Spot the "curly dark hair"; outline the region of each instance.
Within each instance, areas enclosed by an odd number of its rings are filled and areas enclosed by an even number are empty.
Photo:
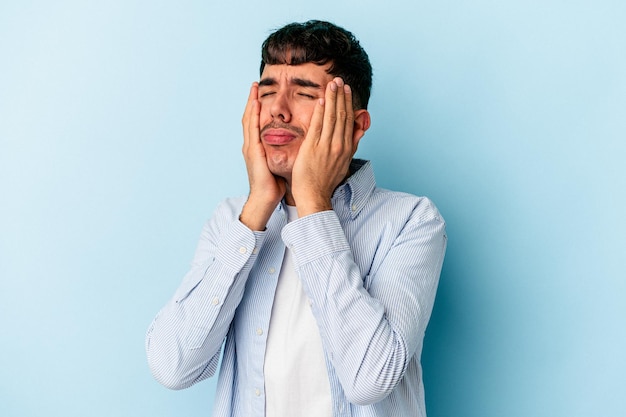
[[[318,20],[311,20],[303,23],[291,23],[273,32],[264,42],[262,46],[262,59],[260,69],[261,74],[266,65],[275,65],[279,64],[298,65],[311,62],[320,65],[331,63],[328,73],[333,76],[340,77],[350,86],[353,92],[353,108],[358,109],[367,109],[372,85],[372,68],[367,54],[352,33],[332,23]]]

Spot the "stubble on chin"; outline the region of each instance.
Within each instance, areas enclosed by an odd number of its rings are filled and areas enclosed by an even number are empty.
[[[269,170],[275,175],[286,179],[290,177],[293,166],[286,152],[274,151],[267,155],[267,161]]]

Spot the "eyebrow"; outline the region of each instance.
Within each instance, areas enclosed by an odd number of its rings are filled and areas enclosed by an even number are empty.
[[[291,78],[290,83],[303,87],[307,87],[320,89],[322,87],[317,83],[313,82],[313,81],[301,78]],[[259,81],[259,86],[272,86],[277,84],[276,78],[268,77]]]

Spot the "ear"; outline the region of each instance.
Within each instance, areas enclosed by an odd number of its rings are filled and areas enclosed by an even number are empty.
[[[371,124],[371,120],[370,115],[368,111],[364,109],[360,109],[355,111],[354,116],[353,141],[353,156],[356,152],[360,140],[364,135],[369,128]]]

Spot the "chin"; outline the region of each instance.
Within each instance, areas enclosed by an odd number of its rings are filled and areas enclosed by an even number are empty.
[[[273,175],[287,179],[287,180],[291,178],[292,168],[291,166],[280,166],[270,165],[269,168],[270,171]]]
[[[285,178],[290,178],[293,167],[293,162],[287,153],[283,152],[272,152],[267,155],[267,159],[268,167],[271,173],[277,176]]]

